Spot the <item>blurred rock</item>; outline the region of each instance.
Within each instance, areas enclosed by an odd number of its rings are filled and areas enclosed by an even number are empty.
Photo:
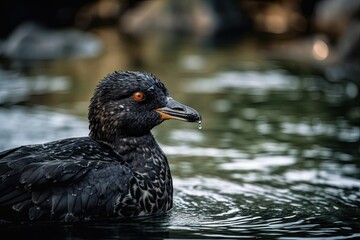
[[[338,36],[343,34],[347,31],[348,27],[359,12],[360,8],[360,1],[356,0],[328,0],[324,1],[321,1],[317,4],[315,12],[315,22],[317,29],[330,35],[336,35]]]
[[[272,34],[277,35],[293,34],[305,31],[308,25],[308,20],[301,13],[301,1],[292,0],[282,1],[255,1],[247,0],[242,2],[245,9],[254,23],[254,28],[255,32]]]
[[[144,1],[135,8],[129,9],[120,17],[120,29],[124,32],[132,34],[140,34],[158,32],[164,32],[189,35],[201,37],[215,37],[219,36],[223,37],[230,36],[234,37],[248,31],[250,24],[246,15],[243,10],[239,1],[235,0],[226,0],[222,1],[210,0],[192,1],[186,0],[182,1],[170,0],[160,0],[158,1]]]
[[[93,34],[75,29],[54,30],[46,28],[34,23],[28,22],[20,25],[11,33],[7,39],[0,44],[0,53],[3,57],[12,59],[23,60],[43,60],[67,58],[83,58],[99,56],[103,49],[103,45],[100,39]]]
[[[360,82],[358,77],[360,73],[360,21],[359,17],[360,9],[360,1],[356,0],[350,0],[346,1],[338,0],[327,0],[319,3],[316,7],[315,21],[317,29],[328,37],[333,44],[331,51],[335,56],[335,61],[331,64],[325,67],[324,72],[328,79],[332,81],[340,81],[349,80],[359,84]],[[356,95],[358,95],[356,90]]]

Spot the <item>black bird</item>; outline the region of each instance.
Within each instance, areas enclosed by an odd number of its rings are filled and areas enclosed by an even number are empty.
[[[65,222],[115,218],[125,216],[138,216],[165,212],[172,208],[173,190],[171,174],[167,159],[149,130],[167,119],[175,119],[192,122],[201,122],[201,117],[197,111],[172,99],[162,82],[152,74],[144,72],[119,71],[108,75],[98,85],[91,100],[88,116],[90,133],[88,137],[72,138],[41,144],[23,146],[0,152],[0,219],[7,221],[65,221]]]

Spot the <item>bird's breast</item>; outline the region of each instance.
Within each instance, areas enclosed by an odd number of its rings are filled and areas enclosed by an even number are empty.
[[[146,215],[156,213],[165,212],[172,208],[173,194],[173,190],[172,179],[169,166],[165,156],[155,151],[147,151],[148,154],[144,154],[140,157],[144,159],[138,159],[131,178],[129,186],[129,191],[124,195],[122,195],[118,201],[120,208],[119,215]]]

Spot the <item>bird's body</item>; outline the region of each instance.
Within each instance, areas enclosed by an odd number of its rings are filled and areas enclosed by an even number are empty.
[[[200,121],[200,116],[196,111],[171,99],[166,89],[156,77],[148,73],[130,72],[116,72],[104,79],[97,88],[92,99],[89,110],[90,136],[86,137],[65,139],[43,144],[23,146],[5,151],[0,153],[0,219],[12,221],[34,221],[38,220],[53,221],[81,221],[90,219],[113,218],[125,216],[135,216],[166,212],[172,208],[173,189],[170,169],[166,157],[155,140],[150,130],[164,120],[172,118],[189,121]]]

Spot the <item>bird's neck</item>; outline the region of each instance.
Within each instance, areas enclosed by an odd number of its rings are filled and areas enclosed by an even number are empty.
[[[131,152],[138,151],[136,152],[141,152],[147,148],[159,148],[159,147],[154,138],[152,134],[149,132],[150,133],[144,135],[138,136],[119,136],[115,138],[112,144],[115,149],[122,155],[125,155]]]
[[[159,146],[150,131],[148,134],[139,136],[127,136],[117,137],[113,143],[110,143],[118,153],[125,158],[126,162],[134,167],[139,166],[143,166],[147,164],[152,164],[152,161],[159,161],[163,164],[167,166],[168,164],[165,155]]]

